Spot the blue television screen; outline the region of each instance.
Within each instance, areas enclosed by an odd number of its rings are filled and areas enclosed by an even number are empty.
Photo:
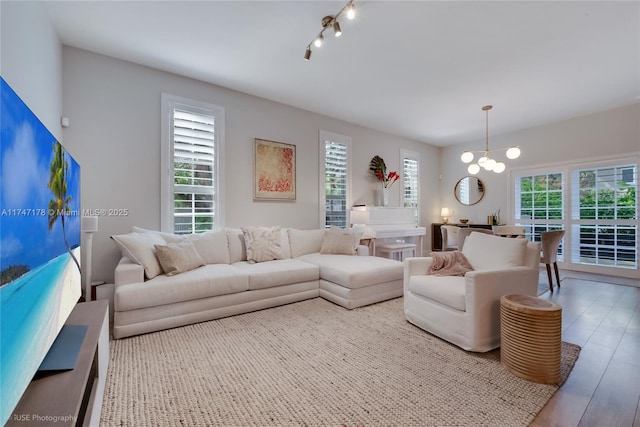
[[[80,262],[80,167],[77,163],[1,77],[0,80],[0,297],[0,424],[8,420],[60,330],[81,295]]]

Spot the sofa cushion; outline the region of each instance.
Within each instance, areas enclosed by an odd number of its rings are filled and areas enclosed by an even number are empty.
[[[231,228],[227,227],[225,230],[227,235],[229,252],[230,259],[230,263],[234,263],[247,260],[246,255],[246,248],[244,236],[243,231],[239,228]]]
[[[319,266],[320,270],[320,278],[340,285],[348,288],[353,289],[396,280],[402,280],[403,276],[403,263],[398,261],[385,258],[369,256],[357,256],[324,254],[314,253],[305,255],[297,259]]]
[[[192,243],[206,264],[230,264],[230,259],[227,235],[225,230],[220,230],[216,231],[209,231],[202,233],[191,234],[184,236],[184,240]]]
[[[114,295],[115,300],[114,304],[118,311],[124,311],[142,308],[166,305],[174,303],[240,292],[248,290],[249,276],[240,270],[229,265],[223,264],[208,265],[174,276],[160,275],[143,283],[137,283],[118,286]]]
[[[156,256],[154,245],[164,245],[167,243],[158,233],[144,232],[135,232],[122,235],[111,235],[112,239],[120,249],[123,255],[144,268],[146,278],[151,279],[163,273],[162,268]]]
[[[294,259],[289,258],[282,260],[275,260],[252,264],[247,261],[239,262],[231,265],[240,270],[249,277],[249,289],[254,290],[311,281],[319,279],[319,270],[318,266]]]
[[[205,262],[191,242],[181,242],[179,243],[172,243],[165,245],[155,245],[156,254],[160,264],[164,272],[167,276],[171,276],[195,269],[204,265]]]
[[[471,233],[466,239],[463,247],[462,252],[468,260],[475,270],[489,270],[521,266],[523,266],[527,243],[527,239],[501,237],[489,235],[482,233]]]
[[[278,225],[273,227],[243,227],[242,230],[244,236],[246,251],[246,258],[249,263],[257,263],[279,259],[282,257],[281,246],[281,230]]]
[[[456,276],[439,276],[418,275],[410,277],[408,287],[411,292],[427,299],[435,301],[449,307],[462,311],[466,311],[465,294],[465,278]]]
[[[319,253],[324,239],[325,233],[324,229],[303,230],[293,229],[288,230],[291,252],[291,257],[295,258],[304,255],[314,253]]]

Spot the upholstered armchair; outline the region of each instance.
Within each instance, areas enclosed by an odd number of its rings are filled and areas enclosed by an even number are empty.
[[[431,257],[406,258],[404,262],[404,310],[406,319],[418,327],[458,346],[467,351],[485,352],[500,346],[500,297],[507,294],[537,295],[539,271],[540,243],[529,242],[525,239],[510,239],[479,233],[471,233],[466,239],[462,251],[474,270],[466,273],[463,277],[428,275],[427,273],[433,261]]]
[[[443,225],[439,228],[441,229],[442,243],[442,250],[444,251],[449,250],[453,250],[458,249],[458,240],[457,236],[460,229],[461,228],[457,226],[447,225]]]

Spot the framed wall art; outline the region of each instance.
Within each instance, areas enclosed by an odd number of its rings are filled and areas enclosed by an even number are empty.
[[[254,200],[275,200],[292,201],[296,199],[296,145],[260,139],[256,138],[254,141]]]

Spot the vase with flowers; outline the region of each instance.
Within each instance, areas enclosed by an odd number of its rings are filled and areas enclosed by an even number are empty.
[[[380,204],[383,206],[387,206],[388,202],[388,193],[389,189],[395,182],[399,180],[400,176],[396,171],[387,172],[387,168],[385,162],[380,156],[376,155],[372,159],[370,163],[370,170],[381,184],[381,188],[380,193],[382,197],[380,197]]]

